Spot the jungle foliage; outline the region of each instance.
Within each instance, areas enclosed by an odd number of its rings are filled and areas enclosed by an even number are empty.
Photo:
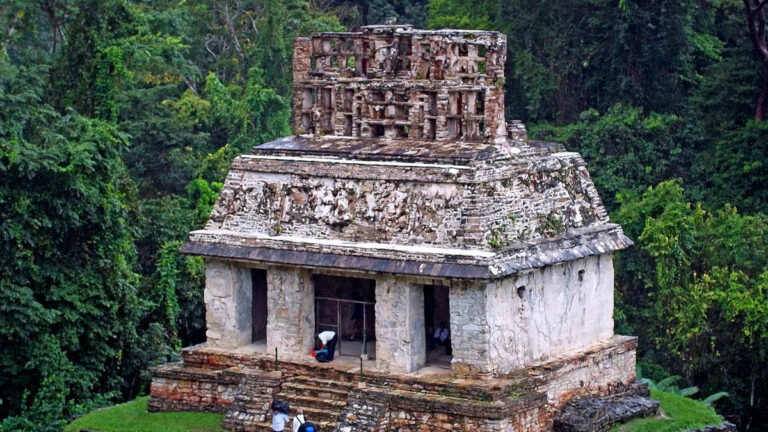
[[[485,0],[192,0],[66,0],[52,1],[8,0],[0,4],[0,430],[60,430],[68,416],[107,403],[131,399],[147,392],[149,366],[176,358],[180,347],[204,340],[203,265],[200,259],[180,256],[177,249],[189,231],[204,225],[232,157],[266,141],[289,133],[292,39],[316,31],[351,29],[393,18],[419,26],[488,29],[506,32],[509,45],[506,82],[507,118],[525,120],[535,139],[558,141],[583,155],[613,220],[622,224],[636,246],[616,256],[617,332],[639,335],[642,366],[662,376],[679,375],[681,388],[697,386],[702,394],[729,393],[715,405],[745,430],[768,426],[768,374],[765,370],[768,326],[768,125],[763,118],[766,75],[764,0],[557,0],[549,2]]]

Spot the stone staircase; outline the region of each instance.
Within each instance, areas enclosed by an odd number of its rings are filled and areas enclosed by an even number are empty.
[[[332,432],[336,428],[337,420],[342,410],[347,404],[347,399],[350,391],[356,387],[355,383],[337,381],[305,376],[295,376],[284,379],[280,387],[280,391],[274,395],[274,399],[283,400],[290,405],[291,411],[289,416],[292,422],[300,407],[303,411],[305,418],[318,426],[319,432]],[[225,427],[239,431],[267,432],[272,431],[271,418],[263,408],[268,405],[267,400],[269,396],[263,395],[259,398],[253,397],[254,390],[243,389],[242,393],[238,396],[239,412],[228,412],[225,421]],[[289,425],[286,430],[291,430]]]
[[[339,416],[342,410],[347,404],[348,393],[357,386],[352,383],[302,376],[290,377],[283,383],[281,391],[276,397],[289,403],[291,410],[291,416],[295,415],[299,408],[303,409],[304,415],[307,420],[315,423],[322,432],[330,432],[334,430]]]

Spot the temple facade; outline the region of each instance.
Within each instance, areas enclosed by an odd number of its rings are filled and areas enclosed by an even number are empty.
[[[225,426],[237,430],[268,430],[265,406],[273,397],[285,399],[322,421],[321,430],[469,430],[486,431],[551,430],[556,409],[576,395],[606,395],[628,391],[634,378],[636,338],[613,335],[613,253],[632,244],[618,225],[611,223],[581,157],[558,144],[529,141],[524,124],[505,121],[503,90],[507,37],[497,32],[446,30],[428,31],[390,25],[364,27],[360,33],[322,33],[295,40],[292,135],[256,147],[234,160],[206,228],[191,233],[181,252],[206,258],[206,343],[183,351],[183,361],[154,368],[150,409],[225,411]],[[317,345],[317,333],[333,329],[339,338],[335,360],[319,364],[309,354]]]

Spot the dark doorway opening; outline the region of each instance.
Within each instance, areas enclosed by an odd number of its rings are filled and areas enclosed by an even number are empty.
[[[450,327],[449,291],[448,287],[435,285],[424,285],[424,311],[426,335],[427,353],[427,364],[436,365],[447,365],[449,368],[452,358]]]
[[[361,355],[369,359],[375,359],[375,280],[368,279],[323,275],[313,275],[313,281],[315,289],[315,305],[316,333],[328,330],[335,331],[338,337],[337,350],[337,355],[361,357]]]
[[[267,317],[268,313],[267,302],[267,274],[266,270],[252,269],[252,307],[251,311],[252,323],[252,342],[266,342],[266,337]]]

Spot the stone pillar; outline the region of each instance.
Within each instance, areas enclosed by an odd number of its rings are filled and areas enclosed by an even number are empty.
[[[375,309],[376,323],[376,356],[377,368],[390,372],[408,373],[416,371],[425,365],[426,359],[426,348],[424,314],[424,290],[422,285],[410,282],[399,278],[392,277],[377,279],[375,291],[376,301]]]
[[[208,259],[206,263],[206,285],[204,295],[206,310],[207,342],[209,346],[223,348],[235,348],[251,343],[252,332],[251,313],[252,283],[250,269],[226,262]]]
[[[453,284],[450,288],[449,295],[451,343],[453,357],[452,364],[452,372],[459,376],[466,376],[492,373],[494,369],[490,354],[490,333],[487,318],[487,298],[484,286],[477,284]]]
[[[314,346],[314,289],[309,272],[303,269],[282,267],[270,267],[267,271],[267,295],[268,311],[267,334],[267,351],[273,354],[276,347],[280,357],[289,358],[295,358],[308,355]]]

